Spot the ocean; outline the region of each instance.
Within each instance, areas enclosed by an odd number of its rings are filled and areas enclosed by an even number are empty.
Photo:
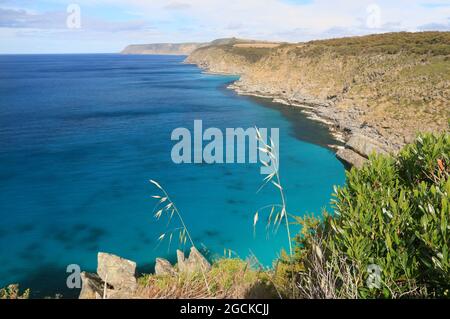
[[[195,120],[202,120],[204,128],[280,128],[280,175],[287,199],[288,212],[293,215],[318,214],[329,205],[334,185],[344,184],[345,169],[327,145],[336,143],[323,124],[309,120],[296,108],[272,103],[264,99],[239,96],[226,87],[238,77],[205,74],[196,66],[183,64],[183,56],[144,56],[100,54],[93,55],[0,55],[0,286],[19,282],[22,288],[31,288],[33,297],[53,296],[56,292],[66,297],[76,297],[79,291],[66,288],[66,265],[77,264],[85,271],[95,271],[97,252],[105,251],[136,261],[140,272],[151,272],[156,257],[164,257],[173,261],[179,244],[176,237],[169,245],[168,239],[158,243],[158,237],[169,230],[164,219],[157,221],[153,215],[157,189],[148,180],[157,180],[167,191],[181,212],[197,246],[205,250],[210,259],[220,258],[226,250],[244,259],[253,254],[267,267],[288,245],[283,226],[276,232],[264,228],[270,210],[260,211],[260,223],[253,230],[253,216],[259,208],[279,202],[278,190],[270,185],[257,193],[263,182],[259,164],[174,164],[171,158],[172,131],[180,126],[192,130]]]

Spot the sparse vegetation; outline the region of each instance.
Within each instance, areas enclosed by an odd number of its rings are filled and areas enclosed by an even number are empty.
[[[180,273],[176,276],[166,276],[146,275],[140,278],[139,282],[140,288],[138,293],[139,297],[157,299],[172,298],[170,299],[187,298],[194,298],[198,299],[207,298],[224,298],[228,299],[243,298],[276,298],[277,294],[271,282],[269,273],[260,270],[256,270],[251,265],[250,261],[246,261],[236,258],[223,258],[215,261],[211,270],[206,274],[208,282],[210,283],[210,291],[204,286],[203,275],[199,272],[191,274],[185,273]]]
[[[403,32],[393,33],[377,34],[364,36],[319,40],[296,44],[285,43],[270,46],[260,47],[250,45],[246,46],[244,44],[259,43],[255,41],[239,40],[213,43],[198,50],[204,50],[214,46],[219,47],[228,52],[245,57],[249,62],[254,63],[278,49],[286,49],[295,48],[296,57],[311,58],[327,53],[346,56],[354,56],[372,54],[388,54],[390,55],[402,53],[417,55],[438,56],[450,56],[450,32],[419,32],[415,33]]]
[[[450,33],[446,32],[421,32],[415,33],[400,32],[394,33],[377,34],[365,36],[313,41],[309,42],[304,46],[299,49],[299,54],[306,56],[316,55],[319,51],[323,52],[328,50],[341,55],[382,54],[395,54],[402,53],[418,55],[441,56],[445,56],[450,55]],[[312,48],[316,51],[311,51]]]

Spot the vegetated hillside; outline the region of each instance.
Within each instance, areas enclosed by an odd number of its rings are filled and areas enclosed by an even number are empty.
[[[157,43],[153,44],[129,45],[120,53],[125,54],[134,54],[167,55],[188,55],[200,47],[206,45],[203,43],[180,43],[176,44],[168,43]]]
[[[205,46],[194,51],[187,59],[187,63],[194,63],[211,72],[241,74],[241,79],[233,87],[243,94],[256,94],[281,99],[290,104],[311,106],[318,115],[331,121],[337,129],[348,134],[358,133],[378,139],[396,149],[413,140],[418,131],[441,131],[449,129],[447,125],[450,113],[450,32],[434,32],[412,33],[403,32],[316,41],[294,44],[261,42],[233,43]]]
[[[195,50],[202,47],[216,45],[232,45],[240,43],[251,43],[255,41],[235,38],[224,38],[222,39],[218,39],[211,42],[199,43],[200,42],[180,43],[163,43],[141,44],[128,45],[125,49],[121,51],[121,54],[131,54],[154,55],[189,55]]]

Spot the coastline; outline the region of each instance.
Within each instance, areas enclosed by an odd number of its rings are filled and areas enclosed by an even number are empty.
[[[329,101],[320,101],[305,97],[301,101],[297,98],[293,99],[283,95],[274,93],[269,94],[246,87],[242,82],[242,74],[224,71],[216,71],[205,65],[189,62],[188,57],[182,64],[194,65],[200,68],[204,74],[214,75],[235,76],[240,78],[227,86],[227,89],[232,90],[238,95],[254,97],[270,100],[270,103],[281,104],[297,108],[310,120],[319,122],[325,125],[336,142],[344,144],[349,140],[349,132],[339,124],[339,122],[333,114],[337,114]],[[337,144],[331,144],[327,147],[336,151],[344,148],[344,146]],[[353,125],[357,125],[356,121]]]
[[[339,108],[333,98],[322,100],[314,97],[302,95],[296,92],[290,94],[282,88],[267,87],[263,84],[246,80],[248,76],[245,71],[236,72],[237,70],[222,64],[216,66],[212,63],[196,59],[192,59],[189,55],[183,63],[194,65],[201,69],[203,73],[208,74],[232,76],[236,76],[240,78],[226,87],[241,96],[251,96],[270,100],[271,103],[281,104],[296,108],[310,120],[324,124],[336,143],[326,145],[335,152],[336,157],[349,169],[353,167],[360,168],[367,162],[371,153],[384,154],[396,154],[406,143],[405,138],[401,136],[385,136],[376,128],[365,122],[361,122],[360,115],[365,114],[363,110],[356,107],[344,108]]]
[[[285,98],[277,95],[271,95],[263,94],[259,92],[248,91],[244,90],[237,84],[239,80],[228,86],[228,89],[234,90],[238,95],[258,97],[271,100],[272,103],[281,104],[298,108],[300,109],[299,111],[306,115],[307,119],[325,124],[333,137],[337,141],[342,143],[346,143],[344,132],[337,129],[336,124],[332,119],[323,115],[318,112],[316,107],[309,105],[292,102]],[[330,145],[330,147],[338,148],[340,145]],[[315,105],[319,107],[319,104]]]
[[[206,73],[240,75],[239,79],[230,86],[237,94],[266,98],[274,102],[298,108],[312,120],[322,122],[337,139],[346,143],[346,151],[336,155],[360,160],[367,159],[367,152],[396,153],[405,145],[414,142],[419,131],[434,133],[448,131],[448,101],[449,93],[446,51],[438,50],[437,45],[429,42],[431,38],[447,41],[448,34],[432,33],[394,33],[381,35],[283,44],[275,48],[262,48],[251,41],[241,42],[232,39],[226,44],[212,43],[191,53],[184,62],[196,65]]]

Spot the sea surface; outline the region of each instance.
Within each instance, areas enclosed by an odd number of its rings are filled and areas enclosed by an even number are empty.
[[[155,201],[151,196],[159,194],[157,188],[148,181],[156,180],[167,190],[181,212],[197,246],[207,250],[209,258],[219,258],[227,251],[244,258],[253,254],[267,267],[288,244],[283,226],[276,233],[265,228],[269,210],[260,211],[259,224],[253,229],[254,214],[259,208],[280,202],[277,189],[271,185],[256,193],[264,179],[258,164],[174,164],[171,159],[171,150],[175,142],[170,139],[174,128],[184,127],[192,130],[194,120],[202,119],[204,128],[280,128],[280,174],[287,198],[288,212],[293,215],[320,214],[323,208],[328,207],[333,185],[344,183],[344,168],[327,146],[335,142],[322,124],[308,120],[298,109],[271,103],[265,100],[239,96],[225,87],[238,77],[203,74],[197,66],[182,64],[183,56],[127,56],[106,54],[99,55],[0,55],[0,286],[18,282],[24,288],[31,288],[33,297],[53,296],[56,292],[66,297],[76,297],[79,291],[66,288],[66,265],[78,264],[82,270],[95,271],[98,251],[110,252],[136,261],[140,272],[151,272],[156,256],[173,259],[179,244],[175,234],[170,245],[168,239],[158,243],[158,237],[177,225],[176,220],[167,228],[167,218],[156,221],[153,216]]]

